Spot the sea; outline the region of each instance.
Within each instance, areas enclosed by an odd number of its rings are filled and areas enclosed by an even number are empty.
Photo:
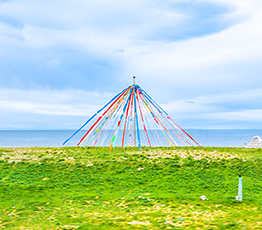
[[[59,147],[63,146],[63,142],[73,134],[75,130],[0,130],[0,147]],[[244,147],[251,141],[252,137],[257,136],[262,136],[262,130],[244,130],[240,129],[236,130],[211,130],[189,129],[185,130],[202,146],[219,147]],[[86,131],[82,129],[78,134],[73,137],[65,146],[76,146],[79,141]]]

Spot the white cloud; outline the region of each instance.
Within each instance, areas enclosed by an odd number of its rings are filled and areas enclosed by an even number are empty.
[[[141,55],[131,55],[126,73],[133,71],[144,77],[143,84],[148,84],[150,88],[154,88],[153,84],[158,82],[157,86],[162,90],[171,94],[172,91],[185,97],[189,90],[190,95],[196,95],[216,93],[222,93],[226,90],[243,90],[247,88],[251,89],[257,86],[262,80],[259,76],[261,73],[259,61],[262,55],[262,46],[261,41],[262,37],[261,20],[262,3],[253,4],[253,0],[244,12],[244,6],[248,5],[246,1],[240,1],[239,8],[237,15],[241,13],[245,20],[223,31],[211,35],[183,41],[170,43],[156,42],[149,43],[136,47],[136,53],[143,52],[147,54]]]
[[[209,116],[209,120],[212,119],[216,119],[227,121],[242,121],[257,122],[261,123],[262,121],[262,109],[251,109],[249,110],[242,110],[234,112],[215,113],[210,115]],[[261,129],[262,128],[261,124],[259,124],[255,127],[259,129]]]
[[[246,90],[214,95],[207,95],[193,98],[191,97],[180,100],[170,101],[167,103],[161,105],[173,118],[173,119],[183,123],[188,128],[253,128],[253,129],[262,127],[262,118],[261,114],[262,108],[261,100],[262,96],[262,89],[259,88],[255,90]]]
[[[261,121],[258,115],[261,109],[257,99],[262,97],[257,88],[262,84],[260,59],[262,55],[262,3],[255,0],[241,0],[237,1],[213,0],[183,1],[179,0],[161,1],[146,0],[124,1],[117,0],[109,1],[102,0],[90,2],[81,0],[71,1],[44,1],[12,0],[0,4],[0,13],[11,20],[0,20],[0,83],[2,88],[0,92],[0,107],[7,113],[20,113],[56,116],[89,116],[102,106],[118,91],[132,82],[132,76],[137,75],[137,82],[153,97],[165,107],[168,113],[188,122],[193,117],[203,123],[207,120],[215,119],[223,122],[235,117],[240,121]],[[201,26],[191,19],[193,13],[185,8],[181,10],[173,6],[178,4],[188,4],[191,8],[195,4],[216,4],[230,10],[218,14],[215,19],[226,26],[221,29],[207,32],[184,40],[181,35],[188,27]],[[96,85],[101,85],[97,93]],[[185,103],[185,101],[193,101],[196,103]],[[14,26],[20,23],[25,26]]]
[[[72,116],[83,116],[87,117],[90,116],[98,110],[104,104],[111,98],[111,94],[107,93],[102,94],[98,94],[94,92],[86,92],[79,90],[64,90],[60,91],[48,90],[33,90],[1,89],[0,100],[0,105],[2,112],[10,112],[17,113],[49,115]]]

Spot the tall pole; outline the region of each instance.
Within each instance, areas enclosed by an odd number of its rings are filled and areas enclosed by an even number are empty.
[[[136,145],[136,134],[137,130],[136,125],[136,117],[137,119],[136,114],[136,110],[135,95],[135,78],[137,77],[133,76],[133,88],[134,102],[133,100],[134,106],[134,112],[133,110],[134,118],[134,123],[133,127],[134,131],[134,148]]]

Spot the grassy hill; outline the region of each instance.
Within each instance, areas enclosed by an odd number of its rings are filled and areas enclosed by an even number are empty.
[[[185,147],[177,148],[143,148],[141,152],[135,148],[117,148],[111,152],[106,148],[92,148],[71,147],[67,148],[0,148],[0,228],[11,229],[152,229],[262,229],[262,149]],[[243,202],[236,201],[239,174],[243,176]],[[204,194],[209,200],[202,201],[198,198]]]

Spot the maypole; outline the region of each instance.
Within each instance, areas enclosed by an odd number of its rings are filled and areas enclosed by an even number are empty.
[[[110,146],[110,151],[117,146],[129,146],[133,147],[138,146],[141,150],[141,146],[165,146],[169,145],[173,147],[178,146],[200,146],[191,135],[190,135],[181,127],[163,110],[161,106],[156,103],[151,96],[144,91],[140,86],[136,84],[136,77],[133,75],[133,84],[122,91],[114,97],[103,107],[87,120],[85,124],[83,125],[68,138],[63,144],[64,145],[69,141],[81,130],[85,127],[87,127],[86,132],[77,145],[98,146]]]

